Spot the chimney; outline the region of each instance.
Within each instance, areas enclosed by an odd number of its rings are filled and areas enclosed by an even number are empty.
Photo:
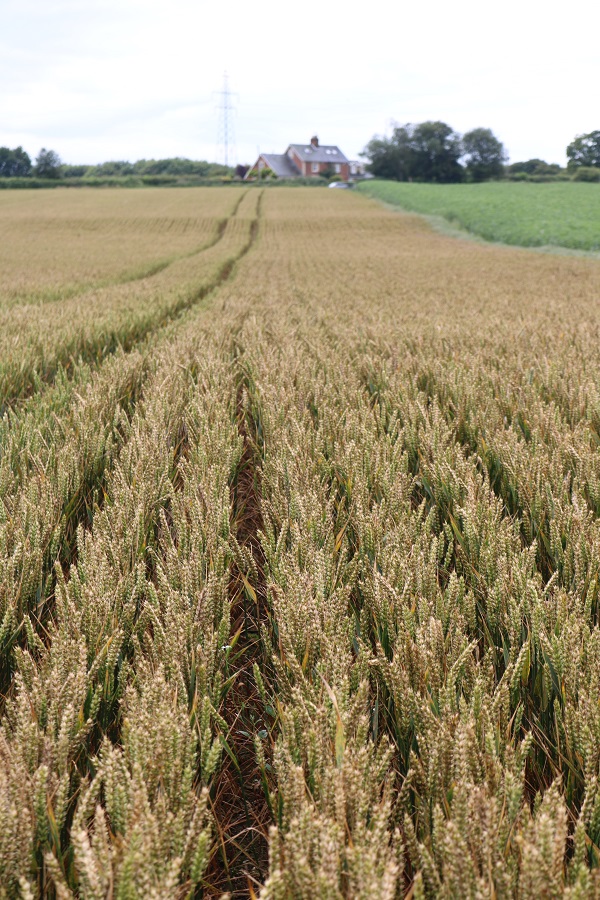
[[[311,138],[311,145],[314,147],[318,147],[319,145],[318,137],[316,135],[312,137]]]

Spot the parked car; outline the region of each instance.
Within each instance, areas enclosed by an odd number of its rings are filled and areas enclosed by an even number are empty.
[[[337,181],[329,183],[328,187],[330,188],[351,189],[353,185],[349,182]]]

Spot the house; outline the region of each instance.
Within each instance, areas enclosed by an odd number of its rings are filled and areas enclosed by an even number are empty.
[[[350,160],[349,163],[350,178],[362,180],[366,178],[370,177],[366,171],[366,166],[365,162],[357,160]]]
[[[321,175],[335,176],[340,180],[348,180],[351,174],[349,161],[338,147],[334,145],[320,145],[317,136],[313,136],[308,144],[290,144],[284,154],[260,154],[257,160],[247,173],[245,179],[257,178],[263,170],[268,169],[278,178],[317,177]]]

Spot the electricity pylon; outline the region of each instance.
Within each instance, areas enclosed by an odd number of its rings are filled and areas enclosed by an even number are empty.
[[[225,166],[230,166],[230,160],[235,157],[235,139],[233,123],[233,117],[234,107],[231,101],[235,95],[229,90],[227,73],[225,71],[224,75],[223,90],[215,93],[219,99],[218,106],[219,113],[218,144],[217,154],[223,161]]]

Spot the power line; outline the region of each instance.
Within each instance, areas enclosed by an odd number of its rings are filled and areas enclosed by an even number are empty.
[[[215,93],[219,100],[217,107],[219,111],[219,121],[217,141],[217,156],[222,158],[225,166],[230,166],[229,159],[236,157],[235,138],[233,123],[233,114],[235,107],[231,101],[235,94],[229,90],[228,77],[226,71],[224,74],[223,90]]]

